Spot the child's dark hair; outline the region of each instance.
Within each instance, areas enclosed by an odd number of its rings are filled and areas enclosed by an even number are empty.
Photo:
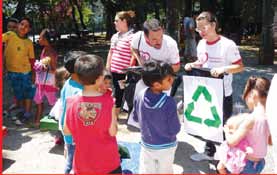
[[[82,51],[69,51],[64,57],[64,66],[67,70],[68,72],[72,74],[73,72],[74,74],[74,66],[77,59],[81,56],[87,54],[86,52]]]
[[[91,85],[95,84],[96,81],[99,76],[103,75],[104,67],[103,63],[103,59],[100,56],[89,54],[85,55],[79,56],[81,57],[77,59],[75,65],[75,72],[77,73],[78,77],[83,85]]]
[[[107,80],[112,80],[112,76],[110,72],[106,70],[104,70],[104,80],[109,79]]]
[[[152,87],[153,83],[157,82],[161,83],[164,78],[169,75],[175,76],[175,74],[170,64],[162,62],[155,61],[153,60],[149,60],[151,61],[146,61],[143,68],[142,74],[142,78],[146,86],[151,87]]]
[[[42,33],[43,38],[45,38],[50,44],[51,42],[51,33],[49,29],[43,29],[42,31],[43,35]]]
[[[264,77],[260,77],[252,76],[247,80],[245,87],[242,98],[245,100],[247,96],[251,90],[256,90],[261,98],[266,98],[270,87],[270,80]]]
[[[55,82],[56,80],[55,84],[57,88],[62,89],[63,86],[66,80],[70,77],[70,73],[67,71],[65,67],[60,67],[56,69],[55,76]]]
[[[31,29],[33,24],[31,20],[31,19],[27,17],[23,17],[20,21],[20,22],[24,20],[28,21],[29,25],[29,26]]]
[[[18,19],[11,17],[7,19],[9,20],[6,22],[11,22],[18,23],[19,22]]]

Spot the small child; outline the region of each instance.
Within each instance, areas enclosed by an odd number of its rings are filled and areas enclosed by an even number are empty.
[[[109,72],[105,70],[104,73],[104,80],[103,85],[100,86],[99,91],[99,92],[104,93],[106,93],[108,90],[108,94],[109,92],[112,96],[112,76]]]
[[[44,29],[40,34],[39,39],[39,44],[44,47],[40,56],[40,60],[35,62],[34,69],[36,72],[36,80],[35,82],[36,86],[36,90],[34,98],[34,102],[37,104],[37,108],[34,123],[35,127],[39,127],[40,121],[40,119],[43,113],[43,100],[44,96],[47,97],[47,98],[49,105],[53,106],[55,103],[57,99],[56,95],[58,90],[55,85],[55,74],[57,63],[57,54],[51,44],[50,32],[48,29]]]
[[[230,173],[234,174],[238,174],[241,172],[245,165],[246,161],[246,155],[251,153],[254,151],[253,150],[249,145],[248,141],[244,138],[234,147],[230,147],[227,143],[227,141],[225,141],[221,144],[217,154],[220,155],[220,160],[217,166],[217,169],[220,174],[227,174],[226,168]],[[229,128],[224,131],[229,133],[227,134],[233,134],[239,127],[248,116],[248,114],[243,113],[245,114],[240,114],[236,116],[234,116],[228,119],[225,125],[225,128]]]
[[[68,134],[72,135],[75,142],[74,169],[74,174],[103,173],[119,174],[122,172],[120,164],[120,158],[116,138],[115,136],[117,132],[117,119],[115,114],[115,110],[113,98],[108,92],[104,94],[98,91],[103,82],[104,79],[103,72],[104,67],[102,59],[98,56],[94,55],[84,55],[77,60],[75,66],[75,70],[84,88],[81,94],[72,98],[68,98],[67,103],[66,116],[64,128],[64,134]]]
[[[14,18],[9,18],[7,24],[7,31],[10,31],[17,32],[18,26],[18,19]]]
[[[148,88],[142,91],[135,97],[134,106],[134,120],[139,123],[142,137],[141,141],[142,147],[140,158],[140,164],[139,173],[146,174],[161,174],[165,173],[169,174],[173,174],[173,165],[174,157],[177,146],[177,141],[176,136],[180,129],[180,122],[177,113],[176,103],[173,97],[168,96],[162,92],[168,90],[172,87],[174,72],[170,64],[153,61],[147,61],[144,65],[142,76],[143,81]]]
[[[265,105],[269,88],[270,86],[270,82],[267,78],[261,77],[257,77],[251,76],[247,81],[243,94],[243,98],[245,101],[247,106],[251,112],[243,120],[236,130],[230,131],[232,129],[227,124],[224,128],[226,138],[226,142],[230,148],[240,147],[243,142],[246,149],[242,150],[247,152],[246,156],[237,156],[241,159],[245,158],[245,162],[241,161],[231,162],[234,165],[239,165],[235,167],[236,173],[247,174],[260,174],[266,164],[264,159],[267,153],[267,147],[271,142],[269,128],[265,111]],[[222,164],[218,168],[224,171],[221,173],[225,173]],[[253,151],[247,151],[247,146],[251,147]],[[225,164],[226,168],[228,168],[228,164]],[[244,165],[243,168],[239,166]],[[243,141],[246,140],[247,142]],[[232,169],[229,170],[232,171]]]
[[[70,73],[64,68],[66,67],[61,67],[57,69],[55,73],[55,86],[60,90],[61,90],[66,80],[70,77]],[[62,112],[61,101],[61,100],[59,97],[55,104],[52,108],[49,114],[51,116],[52,116],[58,121],[60,120]],[[62,145],[60,144],[64,143],[63,136],[60,130],[55,134],[55,144]]]
[[[19,22],[16,32],[10,31],[2,34],[2,42],[5,43],[5,49],[4,58],[5,56],[4,65],[8,73],[8,79],[11,83],[12,88],[15,96],[20,106],[20,110],[23,114],[22,120],[26,120],[30,119],[32,115],[31,110],[32,99],[34,95],[34,91],[32,86],[34,74],[33,74],[32,70],[34,63],[35,57],[33,44],[31,40],[27,38],[27,35],[31,29],[32,25],[31,20],[25,17]],[[20,120],[16,120],[16,124],[20,125],[22,124]]]
[[[85,55],[86,53],[87,52],[79,51],[70,51],[65,55],[64,60],[64,66],[67,71],[71,74],[70,77],[66,81],[63,86],[60,93],[61,107],[61,114],[59,122],[59,128],[62,132],[64,125],[65,121],[66,103],[66,99],[69,97],[74,96],[82,92],[83,87],[80,83],[79,79],[77,75],[74,70],[74,66],[76,61],[81,55]],[[66,163],[64,171],[65,174],[69,174],[72,169],[73,159],[75,150],[75,146],[74,141],[71,135],[62,135],[64,136],[65,148],[65,152],[64,152],[66,159]]]

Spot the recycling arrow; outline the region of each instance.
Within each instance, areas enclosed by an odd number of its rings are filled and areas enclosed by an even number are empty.
[[[206,101],[208,101],[210,104],[212,101],[212,97],[211,95],[205,86],[198,86],[192,97],[193,101],[187,105],[187,107],[184,113],[187,120],[193,122],[195,122],[201,124],[202,122],[202,118],[197,116],[193,116],[192,113],[194,109],[194,104],[199,98],[201,94],[203,94]],[[213,127],[217,128],[220,126],[221,122],[220,118],[215,106],[211,106],[210,109],[213,119],[205,119],[204,122],[208,127]]]

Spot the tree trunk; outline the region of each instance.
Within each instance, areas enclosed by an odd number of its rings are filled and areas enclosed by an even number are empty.
[[[15,11],[12,15],[13,18],[19,19],[25,16],[25,12],[26,0],[19,0]]]
[[[167,12],[166,16],[167,20],[166,28],[169,35],[177,41],[178,39],[178,15],[177,0],[167,0]]]
[[[80,36],[79,28],[76,18],[75,13],[75,9],[74,4],[72,0],[70,0],[70,3],[72,7],[72,17],[75,27],[75,32],[78,36],[79,38]]]
[[[82,24],[83,29],[86,29],[87,28],[84,22],[83,18],[82,9],[80,5],[77,1],[78,0],[74,0],[74,2],[77,7],[80,18],[81,26]]]
[[[155,0],[153,1],[155,12],[155,18],[159,20],[160,20],[160,14],[159,10],[160,10],[159,6],[157,4],[157,0]]]
[[[271,65],[273,64],[274,52],[273,32],[273,25],[274,11],[272,7],[272,0],[263,0],[263,10],[262,15],[263,20],[262,29],[262,42],[260,50],[259,64],[266,65]]]

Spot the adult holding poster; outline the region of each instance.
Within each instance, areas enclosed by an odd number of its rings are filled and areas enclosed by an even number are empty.
[[[232,98],[232,74],[240,72],[244,69],[243,63],[238,48],[235,43],[231,40],[223,36],[218,33],[218,22],[216,16],[210,12],[204,12],[200,13],[200,14],[196,19],[197,26],[196,30],[202,38],[199,42],[197,48],[197,55],[198,59],[194,62],[185,64],[185,70],[189,72],[192,68],[197,67],[209,68],[212,70],[210,72],[213,77],[218,77],[223,74],[225,74],[223,80],[224,87],[223,110],[223,124],[232,114],[233,105]],[[208,140],[205,147],[205,152],[197,155],[196,157],[192,157],[193,160],[198,161],[212,159],[216,150],[214,144]]]

